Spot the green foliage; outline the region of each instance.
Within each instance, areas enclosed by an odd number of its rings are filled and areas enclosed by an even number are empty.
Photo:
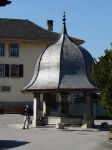
[[[92,74],[95,82],[101,93],[101,99],[103,104],[107,110],[108,114],[112,116],[112,50],[105,50],[105,55],[100,57],[99,60],[99,62],[95,64],[94,69],[93,67],[93,72]]]

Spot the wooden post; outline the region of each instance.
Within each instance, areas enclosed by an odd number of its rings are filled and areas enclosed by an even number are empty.
[[[61,112],[61,95],[62,94],[58,93],[58,97],[59,105],[59,110],[58,110],[60,114]]]
[[[41,113],[40,100],[40,94],[36,95],[38,94],[34,94],[34,98],[33,107],[33,119],[32,126],[35,127],[38,125],[42,124],[41,123],[40,116],[41,118]]]
[[[88,93],[85,95],[85,99],[84,108],[83,115],[82,128],[92,128],[93,127],[93,123],[92,110],[92,102],[91,95],[92,94]]]
[[[34,96],[33,105],[33,117],[32,126],[35,127],[37,126],[37,122],[36,124],[37,120],[37,100]]]
[[[44,100],[44,94],[42,93],[40,94],[40,98],[41,108],[42,106],[41,111],[41,117],[44,117],[46,113],[46,104]]]

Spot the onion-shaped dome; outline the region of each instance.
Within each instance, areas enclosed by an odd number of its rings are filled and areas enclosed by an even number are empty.
[[[65,16],[64,14],[63,23],[63,27],[62,31],[61,36],[55,43],[51,45],[46,49],[45,50],[38,59],[34,70],[34,74],[32,79],[30,83],[24,88],[24,91],[37,92],[43,92],[41,91],[48,92],[61,92],[80,91],[84,91],[88,90],[93,91],[97,88],[93,85],[90,74],[90,70],[92,66],[93,62],[93,59],[89,52],[82,47],[78,46],[72,42],[67,33],[65,21]]]

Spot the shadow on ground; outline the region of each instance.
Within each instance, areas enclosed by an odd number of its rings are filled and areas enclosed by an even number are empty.
[[[29,142],[22,141],[10,140],[0,140],[0,150],[4,150],[12,148],[21,146],[29,143]]]
[[[112,125],[108,125],[107,127],[103,127],[100,125],[95,125],[95,127],[94,128],[99,130],[100,131],[110,131],[111,128],[112,130]]]

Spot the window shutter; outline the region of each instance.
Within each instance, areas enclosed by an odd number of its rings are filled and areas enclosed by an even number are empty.
[[[9,65],[7,64],[5,64],[5,77],[9,77]]]
[[[23,64],[20,64],[19,67],[19,77],[23,77]]]

